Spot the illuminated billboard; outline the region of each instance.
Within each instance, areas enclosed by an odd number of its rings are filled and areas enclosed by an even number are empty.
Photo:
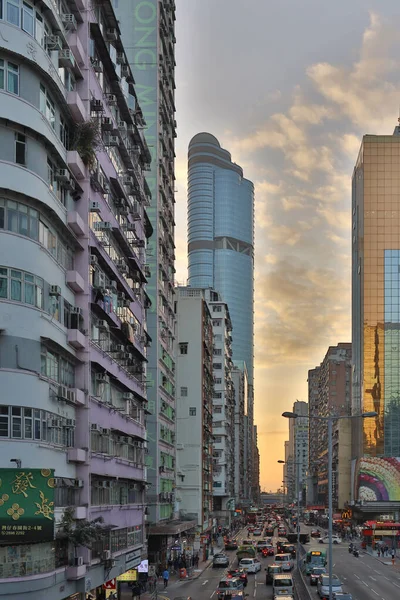
[[[400,497],[400,458],[394,458],[364,457],[356,461],[355,472],[355,499],[362,501],[398,501]]]

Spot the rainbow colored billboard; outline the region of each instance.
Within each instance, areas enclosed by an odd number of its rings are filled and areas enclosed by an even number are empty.
[[[400,458],[364,457],[356,461],[355,472],[355,492],[354,496],[356,500],[369,501],[399,501],[400,497]]]

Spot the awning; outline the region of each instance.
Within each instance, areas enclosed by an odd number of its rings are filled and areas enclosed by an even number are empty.
[[[184,532],[197,527],[197,520],[193,520],[191,521],[180,521],[170,522],[164,525],[150,525],[149,530],[149,536],[154,535],[176,535],[180,533]]]

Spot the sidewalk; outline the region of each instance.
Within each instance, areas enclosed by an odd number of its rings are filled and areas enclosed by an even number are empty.
[[[158,596],[162,597],[172,586],[174,590],[179,584],[197,579],[212,563],[214,557],[210,555],[208,559],[204,561],[200,561],[198,567],[193,569],[191,576],[181,579],[179,577],[179,572],[170,575],[170,578],[168,583],[168,587],[164,590],[163,580],[160,578],[157,583],[157,594],[148,592],[142,593],[139,600],[153,600]],[[120,600],[132,600],[132,594],[131,589],[127,587],[121,591]],[[213,555],[223,551],[225,549],[213,547]]]
[[[386,565],[387,566],[393,567],[392,563],[391,554],[390,552],[388,556],[378,556],[378,554],[376,550],[370,550],[367,548],[364,552],[377,560],[382,564]],[[398,571],[400,571],[400,556],[396,554],[395,559],[395,563],[394,568]]]

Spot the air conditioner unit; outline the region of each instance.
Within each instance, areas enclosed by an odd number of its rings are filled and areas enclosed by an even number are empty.
[[[122,399],[126,401],[133,401],[134,399],[134,394],[130,392],[124,392],[122,395]]]
[[[76,402],[76,392],[73,390],[68,390],[67,393],[67,400],[71,403],[75,404]]]
[[[134,133],[135,129],[134,125],[132,124],[128,124],[127,127],[127,131],[130,133]]]
[[[117,96],[114,94],[107,94],[106,97],[107,101],[110,106],[115,105],[117,102]]]
[[[101,433],[105,435],[109,435],[111,431],[110,429],[106,428],[101,428]],[[110,487],[110,482],[108,481],[104,481],[105,487]]]
[[[84,481],[80,479],[76,479],[75,482],[75,487],[79,488],[83,488],[84,484]]]
[[[125,175],[123,178],[123,184],[126,186],[132,186],[134,184],[133,177]]]
[[[122,344],[116,344],[112,346],[113,353],[114,352],[124,352],[125,350],[125,346]]]
[[[119,214],[120,212],[120,215],[124,216],[128,216],[130,213],[130,209],[128,207],[124,206],[124,207],[120,209]]]
[[[74,562],[75,566],[82,566],[84,565],[83,558],[82,556],[79,556],[74,558]]]
[[[62,50],[63,44],[61,37],[56,35],[47,35],[45,38],[45,45],[48,50]]]
[[[133,202],[131,212],[132,216],[134,220],[139,220],[140,218],[140,207],[138,202]]]
[[[118,292],[118,295],[117,296],[118,300],[124,300],[125,298],[126,297],[124,292]]]
[[[131,304],[131,300],[130,299],[127,299],[123,300],[123,307],[126,308],[130,308]]]
[[[58,297],[61,296],[61,287],[57,285],[50,285],[49,288],[49,295]]]
[[[122,65],[121,68],[121,76],[126,78],[130,76],[130,70],[129,65]]]
[[[97,383],[104,384],[108,384],[110,381],[110,379],[108,375],[104,373],[97,373],[96,375],[96,379]]]
[[[67,400],[67,394],[68,388],[65,386],[59,386],[58,389],[57,397],[60,399]]]
[[[123,352],[122,359],[125,360],[133,360],[133,355],[130,353],[125,352],[124,354]]]
[[[75,427],[76,423],[75,419],[67,419],[66,422],[66,427]]]
[[[99,320],[97,323],[97,327],[100,329],[107,331],[109,330],[109,325],[107,321],[103,320]]]
[[[71,311],[70,309],[71,314],[73,314],[77,315],[82,316],[83,313],[82,308],[78,307],[74,306],[76,307],[71,307]]]
[[[75,31],[77,28],[77,23],[74,15],[72,14],[63,14],[62,17],[62,21],[66,30],[71,31]]]
[[[105,194],[109,194],[110,192],[110,186],[108,182],[106,181],[104,181],[103,186],[103,191]]]
[[[125,121],[119,121],[118,124],[118,129],[121,131],[126,132],[127,128],[127,125]]]
[[[64,49],[60,51],[58,56],[59,60],[59,65],[63,67],[74,68],[75,64],[75,58],[71,50],[67,49]]]
[[[91,201],[90,204],[90,212],[99,213],[100,213],[100,208],[101,210],[100,203],[96,201]]]
[[[55,180],[64,183],[68,183],[70,180],[70,174],[68,170],[66,169],[57,169],[55,173]]]
[[[101,125],[104,130],[113,130],[114,128],[113,122],[111,118],[109,117],[104,117],[103,116]]]
[[[50,426],[55,428],[60,427],[61,427],[61,419],[51,419],[50,424]]]
[[[94,229],[97,231],[101,231],[110,230],[112,229],[112,225],[111,222],[101,221],[94,223]]]
[[[92,99],[91,104],[91,110],[95,112],[102,111],[103,109],[103,105],[102,100],[94,99]]]
[[[99,429],[99,427],[97,423],[92,423],[91,426],[91,430],[94,431],[98,431]]]
[[[108,286],[111,289],[115,291],[117,290],[117,285],[118,285],[116,280],[110,280]]]
[[[105,140],[105,145],[108,146],[112,147],[119,146],[120,142],[120,140],[118,136],[108,136]]]
[[[118,37],[118,33],[116,28],[109,28],[106,30],[105,37],[107,41],[116,41]]]
[[[102,554],[102,560],[107,561],[107,560],[111,560],[111,551],[109,550],[104,550]]]
[[[92,58],[91,60],[91,64],[94,71],[98,73],[99,73],[103,72],[103,68],[102,64],[100,60],[95,58]]]
[[[116,58],[117,64],[119,64],[121,65],[125,63],[125,57],[124,52],[117,52],[117,54]]]
[[[101,271],[96,271],[94,276],[94,280],[93,287],[97,289],[105,289],[106,285],[106,279],[105,274]]]

